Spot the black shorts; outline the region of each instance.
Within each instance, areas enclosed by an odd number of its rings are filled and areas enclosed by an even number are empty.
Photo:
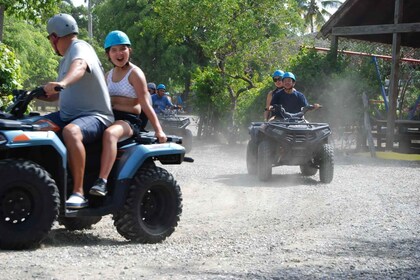
[[[131,128],[133,131],[133,135],[139,134],[141,126],[142,122],[139,116],[139,115],[131,113],[115,110],[113,110],[115,121],[120,120],[124,121],[128,124],[129,124]]]

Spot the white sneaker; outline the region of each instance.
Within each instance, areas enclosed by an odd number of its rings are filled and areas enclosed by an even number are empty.
[[[84,208],[88,206],[88,200],[82,195],[78,193],[73,193],[66,202],[66,207],[70,209],[79,209]]]

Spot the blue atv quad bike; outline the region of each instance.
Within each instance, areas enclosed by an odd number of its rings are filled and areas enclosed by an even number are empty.
[[[281,105],[273,108],[272,112],[275,116],[274,120],[267,122],[252,122],[249,128],[250,139],[247,146],[246,158],[248,174],[257,175],[260,181],[268,181],[272,176],[272,167],[284,165],[299,165],[303,176],[314,176],[319,169],[320,182],[324,183],[329,183],[333,180],[334,166],[334,151],[332,146],[328,142],[328,138],[331,134],[331,130],[328,124],[324,123],[308,123],[304,118],[304,114],[308,111],[314,109],[313,105],[303,107],[301,112],[293,114],[286,112]]]
[[[190,125],[191,121],[189,117],[179,115],[177,107],[169,108],[164,110],[157,114],[160,123],[164,131],[170,134],[176,135],[182,137],[182,146],[184,146],[186,154],[187,153],[191,152],[193,145],[193,135],[191,130],[187,127]],[[152,130],[153,128],[149,122],[147,128],[147,129]]]
[[[45,94],[42,87],[31,91],[15,91],[14,103],[4,112],[0,112],[0,249],[24,249],[36,247],[48,234],[56,220],[68,230],[78,230],[90,228],[94,224],[100,221],[102,216],[112,214],[116,229],[122,236],[131,241],[141,243],[156,243],[162,241],[173,233],[178,224],[182,210],[182,196],[180,187],[172,175],[166,170],[155,165],[156,160],[163,164],[180,164],[184,161],[194,161],[185,157],[185,149],[180,144],[183,138],[168,136],[168,143],[157,144],[157,140],[151,133],[142,133],[120,143],[118,149],[118,154],[108,181],[109,191],[107,197],[96,197],[87,195],[89,200],[89,207],[77,210],[65,209],[65,203],[72,190],[72,180],[68,169],[66,148],[56,133],[51,130],[55,125],[37,113],[25,114],[31,99]],[[86,146],[85,194],[89,194],[89,189],[93,184],[98,175],[100,165],[101,143]]]

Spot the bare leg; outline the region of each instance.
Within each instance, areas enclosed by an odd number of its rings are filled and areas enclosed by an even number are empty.
[[[103,135],[103,143],[101,159],[101,166],[99,176],[98,178],[107,179],[112,169],[117,153],[117,144],[119,140],[130,137],[133,133],[131,127],[124,121],[116,121],[115,123],[106,129]]]
[[[70,124],[63,128],[63,137],[68,153],[68,159],[74,183],[73,192],[78,193],[82,195],[84,194],[83,187],[83,182],[85,167],[86,152],[85,147],[82,141],[83,140],[83,136],[78,125]]]

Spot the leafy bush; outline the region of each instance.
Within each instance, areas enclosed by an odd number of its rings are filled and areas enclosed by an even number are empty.
[[[0,97],[1,95],[0,103],[0,107],[4,107],[9,103],[11,99],[10,95],[13,89],[20,87],[21,79],[21,72],[20,63],[13,52],[4,44],[0,42]]]

